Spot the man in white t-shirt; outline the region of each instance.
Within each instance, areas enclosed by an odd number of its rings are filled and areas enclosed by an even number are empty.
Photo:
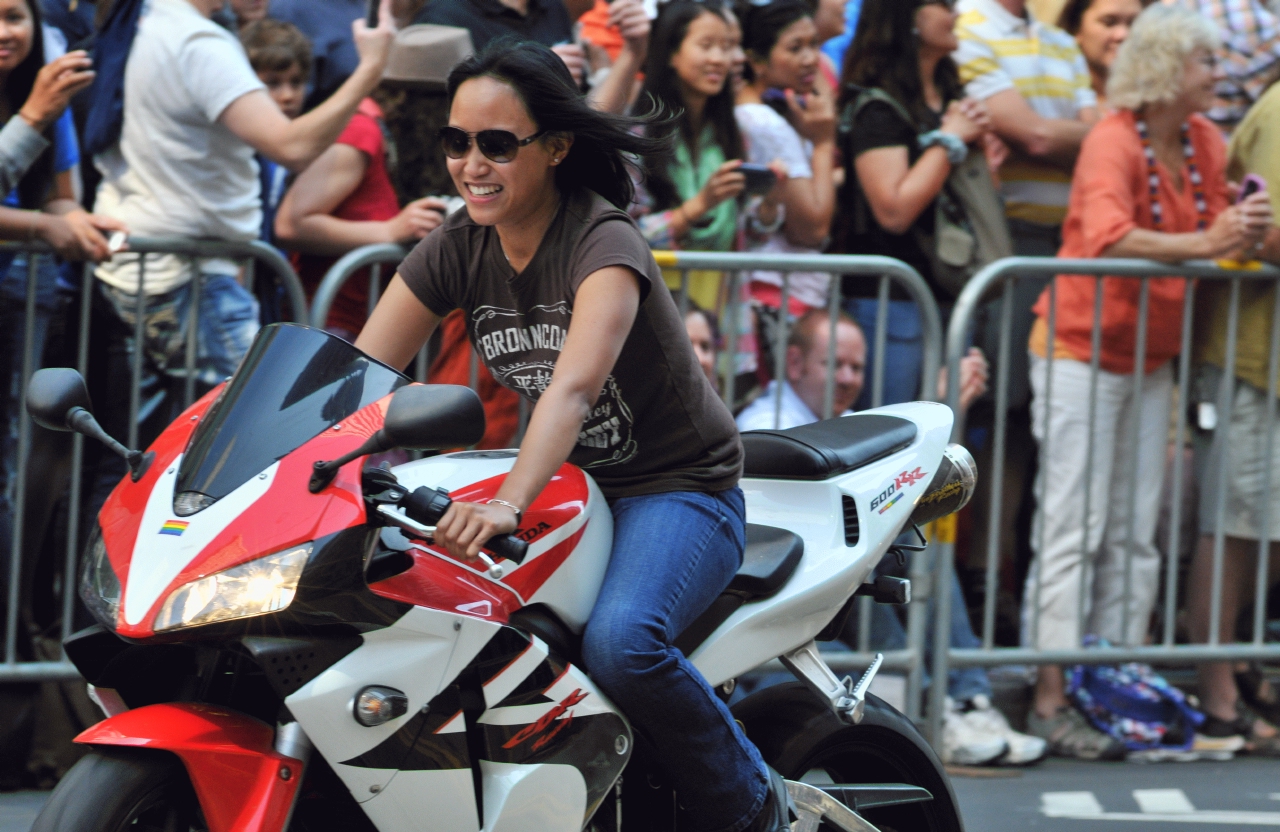
[[[1016,732],[991,704],[991,686],[983,668],[966,668],[951,671],[947,682],[951,705],[945,716],[941,753],[945,762],[976,765],[994,762],[1025,764],[1040,759],[1046,751],[1045,741]],[[824,410],[830,325],[829,312],[815,309],[800,318],[789,333],[784,379],[772,381],[762,395],[740,413],[736,420],[740,430],[786,429],[816,422]],[[865,375],[866,339],[858,323],[841,313],[837,320],[832,413],[848,416],[862,389]],[[906,633],[892,608],[876,606],[873,613],[871,642],[876,649],[896,649],[906,647]],[[952,597],[951,646],[972,647],[982,644],[974,635],[958,580],[953,571],[950,590]],[[961,362],[961,405],[964,409],[985,390],[986,363],[980,352],[972,351]],[[856,617],[851,617],[851,624],[840,637],[848,643],[857,644]]]
[[[794,427],[819,421],[824,410],[830,325],[829,314],[821,309],[804,314],[794,325],[789,333],[785,365],[785,378],[772,380],[763,393],[743,410],[736,419],[740,431]],[[835,366],[832,414],[848,415],[864,384],[866,353],[866,341],[860,326],[842,312],[837,320]]]
[[[96,211],[125,222],[133,235],[247,241],[257,239],[261,224],[260,186],[255,151],[294,171],[300,171],[336,140],[361,101],[380,81],[394,35],[390,0],[383,0],[379,28],[368,29],[362,19],[353,23],[353,36],[361,60],[355,72],[331,97],[310,112],[292,121],[280,111],[254,72],[237,37],[210,19],[225,0],[149,0],[142,14],[125,69],[123,125],[119,143],[94,158],[103,178],[97,194]],[[121,255],[97,268],[106,298],[131,334],[141,291],[146,322],[144,401],[154,404],[166,397],[154,394],[185,377],[186,330],[194,276],[200,275],[197,381],[203,386],[217,383],[234,371],[259,328],[256,299],[237,281],[238,265],[229,260],[188,258],[174,255]]]

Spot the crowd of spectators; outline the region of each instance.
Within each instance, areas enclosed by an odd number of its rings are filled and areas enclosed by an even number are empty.
[[[515,0],[381,0],[376,26],[361,0],[0,0],[0,239],[47,242],[56,255],[0,255],[0,366],[10,379],[0,412],[0,567],[8,560],[17,459],[17,406],[25,342],[46,362],[68,349],[45,335],[80,313],[75,261],[96,262],[92,344],[103,423],[125,436],[133,354],[143,352],[138,441],[146,444],[182,405],[192,304],[199,306],[195,383],[203,392],[233,372],[261,324],[281,319],[281,294],[226,259],[130,254],[111,234],[267,241],[287,254],[309,294],[341,255],[370,243],[414,245],[461,206],[434,136],[450,117],[443,83],[452,65],[500,38],[538,41],[555,51],[596,110],[649,116],[649,131],[672,133],[669,153],[638,163],[631,215],[654,250],[883,255],[905,261],[923,277],[945,321],[973,267],[1002,253],[1044,257],[1251,258],[1280,262],[1271,199],[1279,199],[1280,21],[1263,0]],[[1274,286],[1242,290],[1235,360],[1227,362],[1226,292],[1169,278],[1148,282],[1144,367],[1137,363],[1138,283],[1063,276],[1013,282],[1009,310],[988,302],[961,368],[959,398],[981,466],[996,423],[1009,433],[1002,493],[980,492],[977,512],[998,501],[1031,519],[1029,531],[974,530],[968,550],[986,553],[984,534],[1013,562],[1018,535],[1024,541],[1021,642],[1040,649],[1077,648],[1088,635],[1131,646],[1147,642],[1164,558],[1155,533],[1174,401],[1218,402],[1224,368],[1233,367],[1231,424],[1197,431],[1196,463],[1203,494],[1225,491],[1225,513],[1202,508],[1187,600],[1189,637],[1209,639],[1208,585],[1222,584],[1221,630],[1229,640],[1253,586],[1260,540],[1280,539],[1280,498],[1265,508],[1268,364]],[[783,428],[923,396],[945,398],[947,378],[925,379],[920,308],[896,285],[884,301],[878,278],[753,269],[740,282],[714,270],[664,274],[671,289],[686,288],[687,332],[712,386],[730,380],[740,430]],[[952,672],[942,754],[953,763],[1029,763],[1048,753],[1092,759],[1119,756],[1125,749],[1071,708],[1061,667],[1038,671],[1026,734],[1016,732],[995,708],[985,671]],[[1205,748],[1280,754],[1275,696],[1255,668],[1226,663],[1201,667]],[[509,446],[520,422],[517,400],[471,358],[464,321],[454,313],[432,344],[431,380],[476,385],[489,417],[482,448]],[[955,188],[960,171],[981,171],[1005,249],[948,258],[970,207]],[[371,310],[368,269],[342,287],[325,325],[354,341]],[[1187,292],[1196,292],[1195,391],[1176,391],[1173,377]],[[978,647],[959,575],[951,574],[951,646]],[[90,453],[88,517],[123,469]],[[888,649],[903,644],[902,621],[886,606],[873,617],[871,643]],[[1013,322],[1007,366],[993,366],[1002,312]],[[1273,185],[1236,204],[1237,182],[1250,173]],[[1225,571],[1214,577],[1213,541],[1224,513]],[[998,373],[1008,380],[1002,415],[986,387]],[[24,319],[28,271],[34,267],[37,318]],[[1103,308],[1099,354],[1094,355],[1094,308]],[[24,627],[37,633],[40,615],[24,608]]]

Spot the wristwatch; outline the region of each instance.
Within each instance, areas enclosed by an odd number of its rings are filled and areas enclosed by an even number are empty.
[[[919,147],[924,150],[935,145],[942,146],[946,152],[949,163],[954,167],[964,162],[970,149],[961,138],[953,134],[939,130],[934,130],[918,136]]]

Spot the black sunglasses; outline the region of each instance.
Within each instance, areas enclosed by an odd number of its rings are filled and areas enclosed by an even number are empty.
[[[513,133],[503,130],[485,130],[474,133],[468,133],[456,127],[446,126],[439,131],[438,136],[445,155],[452,159],[460,159],[468,155],[473,137],[481,152],[487,159],[499,163],[508,163],[514,159],[519,149],[532,143],[543,136],[547,131],[541,131],[524,139],[520,139]]]

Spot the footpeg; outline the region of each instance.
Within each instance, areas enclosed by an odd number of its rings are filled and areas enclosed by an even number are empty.
[[[871,664],[855,684],[850,676],[840,680],[821,657],[815,640],[780,657],[781,662],[801,681],[818,696],[827,701],[837,715],[848,724],[860,724],[864,711],[866,693],[873,679],[883,662],[883,654],[877,653]]]
[[[804,783],[793,781],[786,781],[788,792],[795,807],[798,819],[792,826],[792,832],[818,832],[824,823],[828,826],[849,832],[880,832],[876,827],[834,798],[817,788]]]
[[[872,583],[867,583],[858,588],[854,595],[872,597],[875,603],[900,606],[909,604],[911,600],[911,587],[910,580],[886,575],[881,575]]]

